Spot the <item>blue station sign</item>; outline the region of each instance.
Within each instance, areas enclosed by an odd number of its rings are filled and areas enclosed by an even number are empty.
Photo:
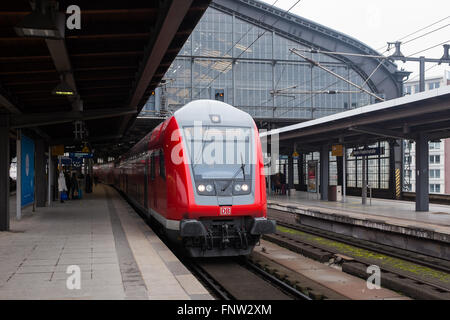
[[[82,152],[70,152],[69,155],[70,158],[93,158],[93,154],[92,153]]]
[[[385,150],[384,151],[384,147],[378,147],[374,148],[367,148],[358,150],[354,150],[351,155],[355,157],[362,156],[366,156],[383,155]]]

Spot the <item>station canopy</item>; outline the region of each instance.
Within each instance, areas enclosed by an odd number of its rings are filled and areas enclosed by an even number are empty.
[[[417,140],[421,134],[429,141],[450,138],[450,85],[440,88],[382,102],[308,121],[284,127],[261,133],[260,137],[271,137],[278,135],[281,150],[291,150],[295,143],[298,151],[317,151],[323,145],[344,143],[348,146],[359,146],[372,143],[381,140],[395,140],[400,139]]]
[[[207,8],[211,0],[111,1],[64,1],[42,0],[30,1],[18,0],[0,2],[0,112],[9,112],[11,128],[29,130],[44,138],[51,144],[70,144],[74,142],[75,121],[82,121],[84,126],[84,139],[94,147],[100,146],[106,150],[112,146],[123,145],[125,149],[115,151],[122,152],[129,146],[125,141],[129,130],[134,124],[136,117],[158,84]],[[80,10],[80,29],[64,27],[74,12],[70,7],[75,4]],[[29,36],[42,34],[48,22],[41,18],[50,18],[56,28],[55,35],[48,31],[44,37]],[[130,139],[138,138],[131,134]]]

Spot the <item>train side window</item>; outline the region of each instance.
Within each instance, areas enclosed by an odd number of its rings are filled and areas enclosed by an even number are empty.
[[[165,175],[166,175],[165,169],[164,154],[162,150],[161,149],[159,156],[159,164],[160,172],[160,176],[165,179]]]
[[[151,156],[150,168],[150,172],[151,180],[155,180],[156,175],[155,164],[155,157],[153,152]]]

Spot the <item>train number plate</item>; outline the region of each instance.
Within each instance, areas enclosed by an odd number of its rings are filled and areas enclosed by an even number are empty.
[[[220,215],[225,216],[231,215],[232,211],[232,207],[230,206],[221,206],[220,209]]]

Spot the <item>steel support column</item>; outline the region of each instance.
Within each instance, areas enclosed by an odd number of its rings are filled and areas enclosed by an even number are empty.
[[[345,145],[343,147],[342,166],[342,172],[343,170],[342,177],[342,203],[344,203],[346,202],[346,198],[347,180],[347,169],[346,171],[347,165],[347,151]]]
[[[416,151],[415,149],[416,160],[416,211],[429,211],[429,190],[428,192],[429,184],[429,152],[428,141],[426,137],[421,133],[416,141]]]
[[[52,158],[51,147],[50,145],[48,149],[47,168],[48,172],[47,181],[47,189],[48,187],[47,194],[47,198],[48,206],[51,206],[52,200],[52,177],[53,175],[52,170],[53,172],[52,165]]]
[[[8,231],[10,227],[9,222],[10,218],[9,205],[10,191],[9,170],[10,165],[10,161],[9,124],[9,114],[0,114],[0,231]]]
[[[367,156],[362,156],[362,182],[361,186],[362,194],[362,203],[364,206],[367,202]]]
[[[321,200],[328,200],[328,196],[329,176],[329,150],[328,145],[325,145],[321,147],[320,156],[320,188]]]
[[[45,207],[46,199],[46,174],[45,169],[46,165],[45,152],[45,146],[44,141],[40,139],[35,141],[35,180],[36,202],[36,207]]]
[[[423,56],[421,56],[419,62],[419,70],[420,68],[419,75],[420,73],[419,79],[420,77],[419,84],[419,90],[420,92],[424,92],[425,90],[425,57]]]
[[[337,178],[337,185],[343,186],[343,176],[344,172],[343,167],[343,157],[340,156],[336,156],[336,160]]]
[[[302,191],[307,191],[307,188],[305,184],[304,170],[303,157],[303,153],[300,153],[300,154],[297,160],[298,172],[299,185],[299,189]]]
[[[294,183],[294,173],[293,156],[289,154],[288,159],[288,194],[291,195],[295,192]]]
[[[401,197],[402,187],[403,175],[403,171],[402,150],[403,140],[396,140],[396,143],[393,144],[394,154],[393,152],[394,158],[394,172],[395,194],[395,199],[399,200]]]

